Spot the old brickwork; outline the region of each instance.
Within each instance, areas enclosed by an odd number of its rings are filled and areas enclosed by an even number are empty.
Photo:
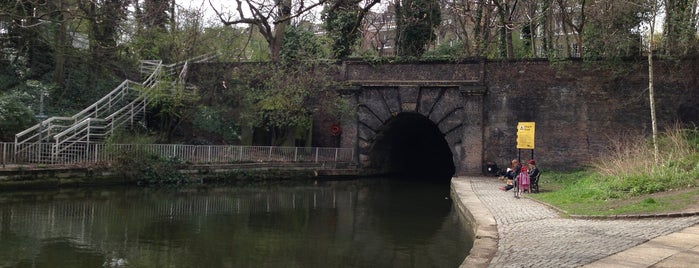
[[[540,62],[488,62],[486,69],[486,78],[488,93],[485,98],[484,161],[490,160],[501,164],[516,156],[516,123],[532,121],[536,123],[536,141],[535,157],[545,169],[568,169],[587,165],[597,156],[605,151],[610,140],[622,137],[633,137],[637,134],[651,134],[651,127],[648,88],[648,69],[646,64],[627,64],[610,67],[602,64],[571,62],[555,64],[540,60]],[[686,122],[699,123],[699,118],[696,113],[699,102],[699,83],[697,61],[683,63],[659,62],[655,71],[655,89],[657,116],[660,128],[681,119]],[[522,151],[523,160],[530,159],[530,151]]]
[[[540,61],[476,61],[457,63],[401,64],[386,64],[376,65],[360,62],[344,62],[340,72],[329,76],[344,85],[336,91],[351,100],[358,110],[356,122],[338,122],[325,115],[316,115],[313,130],[313,146],[352,146],[365,156],[371,148],[370,142],[381,121],[400,112],[419,113],[434,121],[445,134],[445,138],[451,147],[458,173],[478,173],[488,160],[503,166],[518,155],[516,147],[516,122],[536,122],[535,157],[542,168],[561,170],[586,166],[608,147],[610,138],[631,137],[635,134],[651,134],[647,66],[644,62],[608,64],[570,61],[554,63]],[[660,128],[679,120],[699,124],[699,59],[681,62],[656,61],[655,76],[656,107]],[[217,77],[206,76],[192,79],[199,84],[212,79],[224,81],[232,69],[231,65],[191,66],[195,78],[198,69],[218,69]],[[333,123],[341,123],[342,133],[335,137],[329,130]],[[531,150],[521,150],[522,161],[530,158]],[[454,127],[458,127],[459,135],[453,135]],[[447,118],[441,124],[438,118]],[[444,116],[453,111],[454,115]]]

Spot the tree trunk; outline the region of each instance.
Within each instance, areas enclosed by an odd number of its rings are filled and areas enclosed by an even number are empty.
[[[140,0],[134,0],[134,10],[135,16],[136,30],[137,34],[140,33],[143,27],[143,18],[142,11],[139,4]]]
[[[531,52],[531,56],[532,58],[536,58],[537,56],[536,42],[535,33],[536,32],[534,26],[535,28],[534,20],[530,20],[529,22],[530,34],[530,40]]]
[[[171,32],[174,32],[177,26],[177,18],[175,12],[175,8],[176,4],[175,0],[171,0],[171,2],[169,6],[170,18],[170,26]]]
[[[485,56],[488,47],[486,44],[489,37],[490,30],[488,26],[490,19],[490,14],[483,3],[478,5],[476,13],[476,23],[474,33],[474,44],[476,56],[480,57]]]
[[[498,14],[499,23],[501,26],[498,30],[499,40],[498,44],[499,56],[502,58],[506,58],[508,57],[507,52],[507,37],[506,37],[508,32],[505,17],[504,11],[499,11]]]
[[[578,45],[578,56],[583,59],[584,53],[583,35],[582,31],[577,31],[576,38]]]
[[[278,62],[280,58],[282,44],[284,39],[284,35],[286,27],[290,24],[291,10],[291,0],[277,0],[278,2],[279,8],[278,12],[279,16],[278,22],[275,26],[273,36],[271,36],[271,40],[268,40],[271,60],[274,62]]]
[[[569,58],[571,58],[572,57],[571,48],[570,36],[569,36],[567,27],[565,23],[564,24],[563,22],[562,27],[564,39],[566,57]]]
[[[512,36],[511,24],[509,21],[508,24],[505,28],[505,39],[506,51],[506,55],[508,59],[513,59],[514,57],[513,41]]]
[[[97,13],[97,9],[96,5],[94,1],[89,1],[88,8],[88,12],[87,16],[90,23],[89,41],[89,45],[91,54],[91,60],[90,64],[92,71],[88,75],[90,76],[89,83],[90,83],[89,87],[93,89],[96,85],[96,79],[97,72],[96,72],[99,68],[99,63],[101,62],[102,56],[101,47],[99,37],[100,28],[98,22]]]
[[[579,57],[582,58],[584,57],[584,38],[583,36],[585,27],[586,19],[586,0],[582,0],[580,4],[580,24],[575,26],[574,27],[575,30],[577,34]]]
[[[546,16],[542,17],[544,28],[544,36],[545,40],[542,42],[543,48],[543,52],[546,57],[548,57],[550,53],[550,50],[555,49],[554,45],[554,27],[553,27],[555,19],[554,20],[553,10],[551,2],[547,1],[546,12]]]
[[[656,116],[654,96],[653,73],[653,39],[656,14],[657,10],[656,11],[657,6],[654,3],[653,7],[650,25],[650,31],[648,45],[648,68],[649,86],[649,102],[651,114],[652,132],[652,136],[654,151],[654,159],[656,164],[659,164],[659,150],[657,142],[657,121]]]
[[[57,0],[56,6],[57,12],[56,20],[58,21],[58,29],[56,38],[54,40],[54,63],[53,82],[57,84],[62,84],[65,70],[66,36],[67,33],[65,16],[64,18],[63,14],[64,4],[63,0]]]
[[[280,60],[281,50],[283,39],[284,32],[286,28],[286,23],[279,23],[275,27],[274,33],[269,42],[270,57],[272,62],[277,62]]]

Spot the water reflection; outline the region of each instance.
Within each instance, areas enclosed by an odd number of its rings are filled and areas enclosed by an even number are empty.
[[[198,187],[183,189],[84,189],[43,192],[0,194],[0,267],[305,267],[457,267],[465,257],[472,243],[462,229],[451,203],[448,186],[411,182],[403,183],[375,179],[331,182],[290,186]]]

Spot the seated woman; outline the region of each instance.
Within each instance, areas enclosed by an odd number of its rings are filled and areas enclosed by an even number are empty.
[[[499,187],[500,190],[507,191],[513,188],[514,188],[514,181],[520,173],[522,167],[518,160],[517,159],[513,159],[511,163],[512,164],[512,168],[508,168],[506,173],[505,173],[503,177],[507,185]]]

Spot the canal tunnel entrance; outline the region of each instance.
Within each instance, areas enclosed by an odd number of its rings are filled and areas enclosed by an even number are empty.
[[[452,153],[448,144],[438,126],[426,117],[418,113],[400,113],[391,119],[377,131],[372,148],[370,152],[371,166],[393,176],[399,176],[404,179],[411,179],[426,180],[438,182],[448,182],[455,173],[455,167]]]

